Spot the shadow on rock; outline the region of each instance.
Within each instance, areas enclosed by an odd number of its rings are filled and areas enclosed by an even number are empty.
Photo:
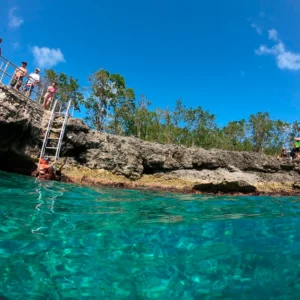
[[[220,183],[206,183],[198,184],[193,187],[193,190],[195,190],[206,193],[241,193],[245,194],[254,193],[258,190],[257,189],[256,187],[244,181],[240,180],[241,181],[224,181]]]

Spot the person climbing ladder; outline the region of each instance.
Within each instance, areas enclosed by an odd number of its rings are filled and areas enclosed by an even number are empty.
[[[53,167],[56,163],[56,162],[49,164],[50,162],[49,158],[47,157],[43,158],[41,158],[39,162],[39,166],[36,175],[36,177],[43,179],[49,180],[55,178],[55,171]]]

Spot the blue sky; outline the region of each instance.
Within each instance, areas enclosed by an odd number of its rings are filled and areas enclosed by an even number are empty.
[[[77,1],[36,1],[10,0],[1,4],[0,17],[0,35],[3,39],[2,51],[4,56],[17,64],[22,60],[27,60],[32,71],[35,67],[50,67],[78,78],[83,87],[88,85],[87,75],[101,68],[121,74],[125,77],[128,87],[133,87],[138,97],[143,94],[153,103],[153,107],[173,107],[177,99],[181,98],[187,106],[201,106],[217,116],[218,124],[224,124],[231,120],[246,118],[251,114],[261,111],[268,111],[273,117],[291,121],[297,120],[300,113],[300,40],[298,35],[300,19],[300,2],[295,0],[276,1],[270,0],[252,0],[210,1],[190,0],[112,1],[93,0]]]

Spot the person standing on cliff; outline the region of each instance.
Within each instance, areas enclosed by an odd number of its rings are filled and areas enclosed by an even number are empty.
[[[27,74],[27,62],[22,62],[22,66],[17,68],[14,73],[12,79],[10,83],[11,87],[15,87],[18,91],[22,85],[24,76]]]
[[[23,92],[25,92],[29,91],[29,93],[28,97],[30,97],[33,89],[34,89],[35,85],[39,83],[40,81],[40,74],[39,76],[40,69],[38,68],[36,68],[34,73],[31,73],[29,76],[29,78],[23,90]]]
[[[292,150],[290,154],[293,159],[298,157],[298,155],[300,152],[300,137],[296,137],[298,138],[295,138],[295,146]]]
[[[53,82],[47,89],[47,91],[45,95],[44,96],[44,101],[43,105],[45,110],[49,109],[49,107],[57,90],[56,87],[56,82]]]

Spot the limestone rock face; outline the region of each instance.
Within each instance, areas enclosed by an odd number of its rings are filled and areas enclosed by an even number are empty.
[[[173,180],[185,180],[194,184],[194,189],[209,192],[231,192],[238,191],[245,193],[258,191],[256,187],[275,182],[281,185],[289,182],[292,189],[299,189],[299,161],[279,160],[277,158],[258,153],[225,151],[213,149],[209,150],[198,148],[190,148],[174,145],[163,145],[156,143],[146,142],[133,137],[124,137],[106,134],[91,129],[80,119],[74,119],[70,118],[68,123],[62,149],[61,156],[67,158],[67,166],[78,168],[84,167],[93,170],[103,169],[117,175],[122,175],[132,180],[138,180],[145,175],[154,175],[164,181]],[[19,173],[30,174],[39,155],[45,130],[50,116],[50,112],[45,112],[41,105],[22,96],[17,92],[0,84],[0,169]]]
[[[284,172],[293,170],[296,166],[289,161],[283,162],[273,157],[262,154],[256,153],[215,150],[207,150],[199,148],[187,148],[182,146],[172,145],[164,145],[146,142],[133,137],[123,137],[104,134],[88,129],[80,120],[72,119],[69,123],[68,129],[65,140],[64,154],[68,156],[72,154],[79,163],[93,169],[107,169],[117,174],[121,174],[134,179],[141,177],[144,174],[152,174],[162,172],[170,172],[176,170],[194,170],[196,171],[225,169],[228,173],[241,172],[250,172],[269,173]]]
[[[40,105],[22,96],[17,92],[5,86],[0,85],[0,166],[1,170],[13,171],[19,173],[29,174],[36,167],[32,159],[35,155],[37,156],[39,152],[41,144],[41,137],[43,134],[43,127],[47,124],[49,117],[49,113],[44,113],[44,112]]]

